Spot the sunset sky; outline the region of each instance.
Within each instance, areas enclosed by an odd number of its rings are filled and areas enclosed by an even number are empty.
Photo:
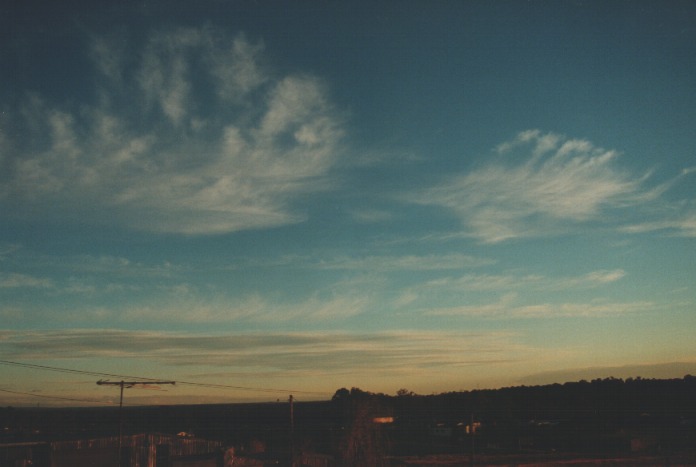
[[[0,14],[0,404],[80,404],[117,401],[118,389],[95,385],[98,379],[150,378],[188,382],[156,391],[128,390],[128,402],[155,403],[298,399],[327,399],[341,386],[391,394],[404,387],[419,394],[608,377],[680,377],[696,371],[696,5],[691,1],[390,1],[380,2],[146,1],[103,2],[87,9],[70,2],[4,2]]]

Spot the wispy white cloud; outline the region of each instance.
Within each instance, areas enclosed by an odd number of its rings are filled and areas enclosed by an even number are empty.
[[[636,222],[622,227],[621,230],[628,233],[643,233],[648,232],[661,231],[670,236],[692,238],[696,237],[696,199],[691,198],[678,201],[663,205],[661,209],[657,209],[656,212],[648,212],[640,222]],[[668,182],[662,185],[666,189],[676,185],[686,179],[691,178],[692,174],[696,173],[696,167],[688,167],[683,169],[678,175]]]
[[[682,237],[696,238],[696,210],[695,212],[687,213],[680,217],[655,221],[645,222],[629,225],[622,228],[623,231],[630,233],[641,233],[659,231],[663,231],[670,235]]]
[[[619,281],[627,274],[622,268],[615,270],[597,270],[579,276],[551,277],[535,274],[520,275],[512,274],[469,274],[459,277],[447,277],[428,281],[420,287],[424,289],[451,289],[473,291],[495,291],[499,292],[523,289],[527,290],[546,291],[593,288]]]
[[[54,299],[59,295],[89,294],[94,298],[111,299],[115,294],[142,291],[146,288],[152,293],[163,292],[171,293],[185,287],[182,277],[187,271],[186,267],[166,262],[151,263],[136,261],[119,256],[81,254],[77,255],[55,255],[40,253],[24,248],[20,245],[0,245],[0,289],[35,288],[35,293],[31,296],[32,300]],[[33,308],[27,315],[34,315],[39,311]],[[80,305],[76,304],[73,309],[82,309]]]
[[[20,245],[8,245],[4,251],[0,248],[0,262],[6,262],[6,267],[27,270],[40,270],[55,277],[66,277],[70,275],[102,275],[106,276],[139,278],[150,277],[170,277],[186,270],[185,266],[164,261],[156,263],[150,263],[132,260],[123,256],[81,254],[71,255],[61,255],[40,253],[24,248]]]
[[[371,271],[417,271],[436,270],[459,269],[479,267],[496,263],[491,259],[478,257],[456,253],[444,255],[416,255],[349,257],[338,258],[322,261],[319,266],[326,269],[353,269]]]
[[[87,261],[68,268],[65,277],[60,277],[62,270],[56,271],[57,277],[51,279],[25,274],[0,272],[0,289],[41,288],[30,299],[25,298],[15,304],[7,322],[38,321],[51,326],[106,326],[112,323],[128,327],[134,324],[173,327],[184,325],[200,328],[223,325],[284,327],[294,322],[323,327],[344,321],[374,310],[374,301],[384,278],[356,276],[339,280],[317,290],[292,298],[285,292],[263,293],[250,291],[240,296],[228,295],[218,284],[196,281],[175,270],[152,268],[135,263],[131,266],[116,263],[114,271],[100,262]],[[66,301],[54,301],[58,295],[68,297]],[[78,294],[81,301],[75,301]]]
[[[554,134],[544,134],[537,130],[530,130],[519,134],[515,140],[499,145],[496,151],[502,155],[499,161],[474,170],[466,174],[453,177],[437,186],[406,197],[411,202],[445,207],[459,217],[468,235],[487,243],[494,243],[520,237],[541,236],[568,231],[580,223],[602,219],[608,209],[635,205],[656,198],[665,188],[647,190],[643,187],[647,175],[633,176],[616,165],[618,155],[616,151],[602,149],[585,140],[570,139]]]
[[[517,289],[522,287],[537,286],[544,281],[544,277],[537,275],[527,275],[523,276],[492,274],[467,274],[458,278],[448,277],[431,280],[423,284],[420,288],[427,289],[451,289],[473,291],[502,291],[512,289]]]
[[[21,245],[13,243],[4,243],[0,245],[0,262],[6,259],[17,251],[21,249]]]
[[[364,294],[359,296],[347,295],[325,298],[313,296],[294,302],[279,302],[254,294],[238,299],[216,298],[202,298],[195,292],[184,288],[178,291],[169,291],[169,298],[160,298],[155,302],[138,304],[119,309],[104,310],[109,316],[95,316],[96,323],[108,318],[123,324],[134,323],[156,323],[169,326],[184,323],[205,327],[217,324],[247,324],[286,325],[292,322],[312,323],[316,324],[338,322],[368,312],[372,299]],[[83,312],[79,312],[73,317],[65,317],[65,319],[81,319]]]
[[[570,302],[558,303],[541,303],[530,305],[518,304],[518,293],[508,293],[495,302],[479,305],[465,305],[430,309],[426,311],[426,315],[439,316],[450,316],[475,317],[497,319],[548,318],[579,317],[602,317],[644,312],[654,310],[656,305],[652,302],[645,301],[627,302],[614,302],[602,300],[595,300],[585,303]]]
[[[323,294],[315,293],[298,300],[282,300],[256,293],[241,297],[227,297],[217,293],[213,296],[201,295],[201,290],[183,283],[157,286],[158,293],[153,298],[122,306],[103,307],[92,312],[82,309],[61,314],[59,318],[66,323],[89,322],[95,325],[112,321],[128,326],[132,323],[156,323],[160,326],[180,325],[185,323],[204,328],[213,325],[244,325],[284,326],[294,322],[310,323],[321,328],[382,310],[407,308],[421,311],[426,315],[463,315],[487,318],[533,318],[545,316],[565,317],[572,316],[600,316],[648,309],[652,303],[615,303],[596,301],[588,303],[544,303],[532,306],[520,304],[518,298],[519,291],[550,292],[595,288],[621,280],[625,274],[624,270],[595,271],[576,277],[549,278],[538,275],[509,275],[469,274],[456,278],[443,278],[404,288],[385,302],[381,293],[389,281],[378,273],[396,270],[440,270],[452,268],[472,267],[470,262],[455,258],[453,263],[443,264],[432,257],[430,264],[423,258],[416,259],[400,258],[391,262],[386,258],[373,258],[366,261],[339,263],[328,267],[332,268],[368,271],[366,275],[345,278],[327,286]],[[500,301],[488,304],[433,308],[432,299],[451,301],[466,291],[502,294]]]
[[[40,263],[47,267],[57,268],[58,267],[71,271],[77,274],[83,273],[98,274],[102,274],[114,276],[143,277],[167,277],[183,270],[183,266],[165,262],[150,264],[132,260],[128,258],[120,256],[98,255],[76,255],[74,256],[44,256],[39,259]]]
[[[23,110],[15,109],[15,117],[23,123],[22,144],[17,140],[3,142],[2,163],[12,165],[11,176],[1,181],[0,202],[32,206],[31,211],[105,223],[119,223],[135,229],[188,234],[210,234],[298,222],[304,218],[291,208],[297,195],[328,188],[326,180],[339,155],[343,133],[340,117],[328,98],[322,82],[307,75],[274,76],[263,64],[263,45],[250,43],[243,35],[228,39],[224,32],[203,28],[159,32],[146,39],[140,59],[125,58],[114,40],[97,41],[92,53],[96,69],[117,77],[98,88],[100,99],[94,105],[83,105],[79,111],[50,104],[37,95],[26,99]]]
[[[623,279],[627,273],[621,269],[614,270],[599,270],[576,276],[566,276],[550,277],[534,274],[467,274],[460,277],[447,277],[431,280],[410,288],[409,291],[417,296],[419,300],[413,299],[409,303],[419,307],[426,316],[451,316],[474,317],[486,319],[555,318],[570,317],[598,317],[637,312],[648,311],[654,308],[655,304],[651,302],[618,302],[596,299],[585,302],[550,301],[548,294],[571,291],[580,291],[608,286]],[[447,301],[466,302],[462,305],[438,306],[428,306],[427,301],[434,297],[450,297]],[[483,294],[483,298],[494,294],[500,298],[494,301],[485,300],[481,303],[481,296],[473,294]],[[535,303],[533,297],[539,294],[546,297]]]
[[[50,288],[54,285],[52,280],[47,278],[41,278],[19,273],[4,273],[0,272],[0,289],[5,288]]]
[[[191,100],[192,85],[191,78],[191,59],[187,55],[196,53],[204,39],[202,31],[195,29],[181,29],[174,31],[169,31],[151,36],[144,50],[142,64],[137,77],[147,103],[158,107],[167,118],[175,125],[181,124],[183,119],[188,113],[188,108],[192,105]]]
[[[251,44],[244,35],[239,35],[234,40],[230,48],[228,44],[228,49],[215,49],[209,59],[212,63],[212,70],[219,83],[218,96],[230,102],[236,102],[243,96],[265,83],[269,77],[264,65],[263,44]]]
[[[585,283],[593,285],[598,285],[610,283],[620,280],[626,275],[625,271],[621,269],[614,270],[604,270],[594,271],[587,274],[579,278],[580,283]],[[574,285],[572,283],[568,285]]]

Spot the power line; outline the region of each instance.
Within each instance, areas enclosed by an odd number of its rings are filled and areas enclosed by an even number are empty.
[[[14,361],[0,360],[1,364],[45,371],[49,371],[94,376],[105,377],[134,379],[153,382],[159,380],[155,378],[127,375],[115,374],[72,369],[61,367],[15,362]],[[268,388],[238,386],[210,383],[201,383],[185,381],[176,381],[176,384],[183,385],[216,389],[227,389],[269,393],[297,393],[311,395],[329,395],[325,392],[296,390],[292,389]]]
[[[113,405],[113,402],[109,402],[89,399],[83,399],[55,396],[39,394],[8,390],[4,389],[0,389],[0,392],[33,397],[40,398],[80,402],[99,403],[109,405]]]
[[[122,377],[146,380],[153,380],[153,378],[130,376],[126,376],[122,375],[88,371],[71,369],[66,368],[33,364],[16,362],[3,360],[0,360],[0,364],[4,364],[26,368],[50,371],[94,376],[101,376],[122,378]]]
[[[269,393],[299,393],[311,395],[329,395],[325,392],[311,391],[307,391],[288,389],[257,388],[253,387],[246,387],[207,383],[200,383],[181,381],[176,381],[178,384],[183,385],[194,386],[218,389],[233,389]]]

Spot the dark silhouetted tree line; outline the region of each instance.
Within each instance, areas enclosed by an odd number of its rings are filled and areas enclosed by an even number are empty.
[[[481,425],[476,435],[480,449],[518,450],[526,447],[537,449],[604,452],[628,451],[644,441],[656,450],[687,450],[696,448],[696,377],[689,375],[679,379],[608,378],[548,385],[507,387],[499,389],[463,391],[431,395],[419,395],[401,388],[395,396],[344,388],[337,390],[332,401],[340,419],[353,429],[344,435],[344,452],[360,452],[360,445],[368,452],[375,452],[375,446],[388,439],[381,452],[388,451],[393,454],[422,454],[433,451],[466,452],[471,448],[467,427],[473,420]],[[380,427],[379,440],[368,432],[376,428],[364,422],[385,412],[396,419],[392,425]],[[435,427],[446,427],[435,435]],[[443,433],[452,435],[443,442]]]

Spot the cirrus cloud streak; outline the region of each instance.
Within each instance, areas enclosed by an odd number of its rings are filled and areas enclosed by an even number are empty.
[[[452,177],[438,185],[404,197],[409,202],[443,207],[459,218],[467,235],[485,243],[497,243],[517,238],[545,236],[568,232],[584,223],[605,219],[607,211],[636,205],[655,200],[669,185],[646,189],[644,183],[649,174],[635,176],[621,169],[616,162],[620,155],[616,151],[603,149],[586,140],[568,138],[551,133],[544,134],[537,129],[519,133],[513,141],[500,144],[497,149],[499,161],[490,163],[465,174]]]
[[[152,33],[141,47],[143,52],[134,59],[107,40],[96,41],[92,55],[95,69],[108,75],[97,90],[98,102],[75,109],[64,103],[51,103],[37,93],[26,97],[22,109],[15,109],[16,138],[5,137],[0,148],[0,163],[10,168],[0,187],[0,203],[13,206],[15,212],[30,211],[99,223],[122,225],[138,230],[186,234],[210,234],[281,225],[301,221],[304,216],[292,208],[295,197],[329,187],[327,180],[339,154],[342,136],[341,119],[328,98],[324,84],[310,75],[276,76],[263,66],[263,45],[250,43],[244,36],[229,38],[219,31],[201,28]]]

